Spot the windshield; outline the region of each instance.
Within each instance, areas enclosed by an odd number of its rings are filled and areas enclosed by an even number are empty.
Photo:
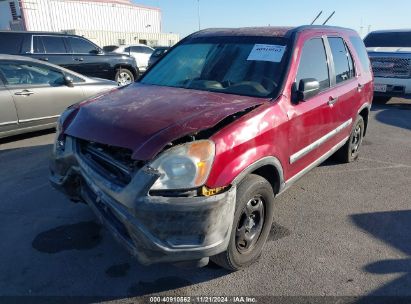
[[[140,82],[146,84],[210,91],[259,97],[270,97],[279,90],[286,59],[287,48],[285,38],[266,38],[262,41],[260,37],[243,37],[230,39],[221,37],[213,40],[207,39],[195,40],[178,46],[171,51],[155,66],[144,76]]]
[[[388,32],[386,33],[372,33],[367,36],[364,40],[366,47],[411,47],[411,32]]]

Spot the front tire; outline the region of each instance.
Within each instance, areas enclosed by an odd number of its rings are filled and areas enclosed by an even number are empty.
[[[273,220],[274,208],[274,195],[273,190],[269,182],[261,176],[250,174],[239,184],[237,191],[236,207],[231,235],[227,250],[210,258],[213,262],[229,270],[234,271],[247,267],[258,260],[262,252],[265,243],[270,232]]]
[[[119,86],[122,86],[127,85],[134,82],[135,80],[133,73],[129,70],[124,68],[119,68],[116,73],[115,77],[115,81],[117,82]]]
[[[358,116],[354,124],[354,128],[353,128],[349,138],[345,145],[337,151],[336,156],[339,161],[345,163],[349,163],[357,160],[359,156],[359,152],[363,139],[365,127],[364,121],[362,117]]]

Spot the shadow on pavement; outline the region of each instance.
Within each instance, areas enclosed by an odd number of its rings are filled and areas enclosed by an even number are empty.
[[[40,136],[47,135],[55,132],[55,130],[53,127],[52,129],[48,129],[39,131],[31,132],[18,135],[16,135],[0,139],[0,145],[10,143],[21,140],[29,139],[34,138]]]
[[[386,105],[378,104],[374,104],[371,111],[380,111],[376,115],[376,120],[382,123],[405,129],[411,130],[411,104],[390,104]]]
[[[388,244],[393,248],[408,256],[407,258],[377,261],[367,265],[363,268],[366,272],[377,275],[382,274],[397,274],[401,275],[399,278],[387,283],[369,294],[370,297],[377,296],[399,296],[407,298],[382,298],[381,302],[377,301],[373,303],[411,303],[411,210],[404,210],[402,211],[394,211],[370,213],[360,214],[356,214],[351,216],[352,221],[360,228],[374,237]],[[357,303],[368,303],[366,297]]]

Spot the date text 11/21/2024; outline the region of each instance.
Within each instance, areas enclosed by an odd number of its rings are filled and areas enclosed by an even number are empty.
[[[185,296],[180,297],[176,296],[154,296],[149,298],[149,303],[256,303],[258,302],[255,297],[243,296],[233,296],[229,297],[225,296],[197,296],[193,297]]]

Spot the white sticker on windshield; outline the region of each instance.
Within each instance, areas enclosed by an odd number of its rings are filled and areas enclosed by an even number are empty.
[[[284,54],[286,47],[287,46],[275,45],[259,44],[255,44],[247,59],[247,60],[252,61],[261,61],[280,62]]]

